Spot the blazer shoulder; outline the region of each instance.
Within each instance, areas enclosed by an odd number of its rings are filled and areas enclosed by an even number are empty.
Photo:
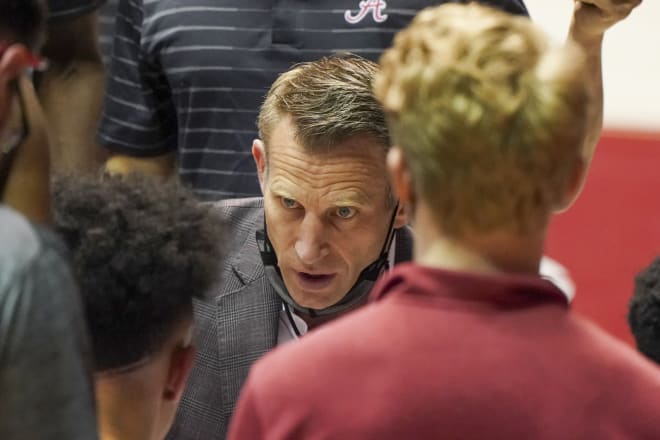
[[[214,209],[220,212],[225,216],[231,218],[244,218],[260,213],[263,209],[264,205],[262,197],[251,197],[249,198],[240,198],[223,200],[207,203]]]
[[[263,267],[255,237],[256,231],[263,228],[264,219],[263,214],[263,200],[260,196],[255,198],[231,199],[210,203],[212,209],[219,217],[224,227],[222,247],[222,252],[224,259],[222,274],[223,284],[222,294],[226,294],[250,283],[263,274]]]
[[[225,235],[229,251],[236,247],[230,243],[243,243],[250,233],[263,225],[263,200],[260,196],[255,198],[231,199],[210,203],[212,210],[219,216],[225,227]]]

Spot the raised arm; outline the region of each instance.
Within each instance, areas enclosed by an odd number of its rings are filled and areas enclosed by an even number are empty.
[[[592,89],[594,101],[588,134],[584,146],[584,155],[587,167],[592,158],[601,133],[603,121],[603,92],[602,69],[602,45],[605,32],[615,24],[624,19],[640,4],[643,0],[585,0],[575,2],[574,12],[568,38],[572,40],[583,48],[587,56],[587,65],[588,73],[592,80]]]
[[[27,137],[23,143],[17,147],[11,160],[2,194],[1,201],[36,223],[49,223],[51,219],[50,198],[50,151],[45,119],[32,85],[27,77],[20,77],[18,81],[22,102],[22,110],[27,123]]]
[[[95,172],[105,160],[105,151],[96,144],[95,135],[105,89],[105,78],[104,69],[97,41],[97,12],[93,10],[84,14],[69,18],[56,20],[48,25],[46,42],[42,54],[50,60],[50,67],[42,76],[37,90],[51,129],[53,154],[52,163],[55,171],[70,172]]]

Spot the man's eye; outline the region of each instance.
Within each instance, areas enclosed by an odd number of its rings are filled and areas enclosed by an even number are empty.
[[[282,206],[288,209],[292,209],[300,207],[300,205],[294,199],[283,197],[281,197],[280,201],[281,199]]]
[[[356,209],[349,207],[338,207],[336,212],[337,216],[343,219],[349,219],[353,217],[356,213]]]

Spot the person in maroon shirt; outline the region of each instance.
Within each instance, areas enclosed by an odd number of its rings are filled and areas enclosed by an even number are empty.
[[[529,20],[517,18],[474,4],[453,4],[425,10],[395,40],[394,46],[384,54],[374,88],[386,111],[395,146],[387,155],[393,186],[402,204],[410,204],[416,237],[414,261],[394,268],[372,291],[372,304],[314,331],[299,342],[276,350],[255,364],[245,386],[230,428],[229,439],[485,439],[587,439],[660,438],[660,373],[653,364],[582,317],[570,312],[566,299],[557,288],[537,274],[551,214],[571,204],[586,174],[585,145],[594,95],[584,52],[571,42],[560,48],[550,47],[548,40]],[[585,4],[583,11],[601,31],[613,23],[611,12],[628,14],[634,3],[602,2],[603,9]]]

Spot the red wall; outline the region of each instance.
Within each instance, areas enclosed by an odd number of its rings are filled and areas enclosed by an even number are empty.
[[[606,132],[600,142],[584,190],[571,209],[555,218],[551,226],[546,254],[559,261],[568,268],[577,287],[574,309],[590,317],[607,330],[631,344],[633,340],[626,323],[627,304],[632,292],[635,274],[651,262],[654,256],[660,254],[660,133],[652,134]]]

